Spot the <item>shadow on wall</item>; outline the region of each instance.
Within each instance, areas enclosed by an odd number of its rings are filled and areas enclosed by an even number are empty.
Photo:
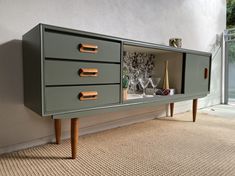
[[[53,124],[49,118],[39,118],[40,116],[24,106],[23,89],[23,70],[22,47],[22,40],[11,40],[11,41],[4,43],[0,45],[0,103],[0,117],[1,121],[0,126],[0,153],[8,152],[16,149],[10,147],[10,146],[38,139],[38,138],[47,137],[53,134]],[[51,141],[52,137],[51,137],[46,140]],[[30,131],[34,131],[33,133]]]
[[[20,40],[12,40],[10,41],[0,45],[0,80],[1,84],[0,89],[0,97],[1,103],[19,104],[23,104],[23,73],[22,52],[22,41]]]

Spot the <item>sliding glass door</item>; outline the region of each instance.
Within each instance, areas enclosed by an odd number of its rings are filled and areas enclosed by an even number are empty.
[[[225,55],[226,65],[225,67],[227,74],[224,75],[228,77],[226,78],[225,78],[227,86],[224,87],[228,87],[225,90],[225,96],[226,100],[224,101],[227,102],[229,104],[235,104],[235,28],[234,28],[226,31],[225,38]]]

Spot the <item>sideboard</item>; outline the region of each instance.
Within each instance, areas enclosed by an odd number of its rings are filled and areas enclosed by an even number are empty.
[[[82,31],[43,24],[39,24],[23,36],[23,62],[24,84],[24,104],[29,108],[41,116],[50,116],[54,120],[56,140],[57,145],[61,142],[61,119],[66,118],[71,118],[71,143],[72,159],[76,158],[79,124],[79,116],[94,114],[99,111],[105,112],[120,111],[132,107],[136,108],[140,107],[164,104],[170,104],[170,108],[171,116],[173,116],[174,102],[189,100],[193,100],[193,123],[196,119],[197,103],[198,98],[204,97],[209,93],[210,87],[211,65],[211,53],[197,51],[179,48],[132,40],[109,36]],[[152,74],[163,79],[163,73],[164,63],[167,59],[169,67],[169,84],[175,91],[174,95],[160,96],[161,95],[146,96],[141,96],[136,93],[129,93],[130,96],[124,99],[123,94],[123,71],[124,63],[123,58],[126,53],[139,53],[151,55],[151,63],[157,67],[151,70]],[[159,85],[161,87],[162,81]]]

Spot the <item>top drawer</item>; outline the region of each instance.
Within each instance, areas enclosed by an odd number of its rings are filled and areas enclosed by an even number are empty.
[[[110,62],[120,62],[120,44],[121,43],[104,40],[95,39],[77,36],[75,35],[64,34],[51,32],[46,31],[45,33],[44,31],[44,56],[50,58],[64,59],[85,60],[99,61]]]

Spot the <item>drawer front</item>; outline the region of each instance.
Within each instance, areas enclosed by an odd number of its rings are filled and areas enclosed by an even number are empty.
[[[85,60],[101,61],[108,62],[120,62],[120,44],[121,43],[104,40],[95,39],[77,36],[75,35],[71,35],[49,32],[44,32],[44,56],[50,58],[64,59]]]
[[[110,64],[100,63],[80,62],[60,61],[46,60],[45,63],[45,84],[48,85],[56,85],[87,84],[93,84],[114,83],[120,83],[120,64]]]
[[[45,90],[45,108],[47,113],[50,113],[63,112],[82,109],[91,108],[110,105],[117,104],[120,102],[120,85],[100,85],[98,86],[81,86],[59,87],[46,87]],[[81,96],[82,91],[83,92],[88,92],[88,96]],[[89,93],[94,94],[96,91],[97,95],[93,97],[94,96],[89,96]]]

